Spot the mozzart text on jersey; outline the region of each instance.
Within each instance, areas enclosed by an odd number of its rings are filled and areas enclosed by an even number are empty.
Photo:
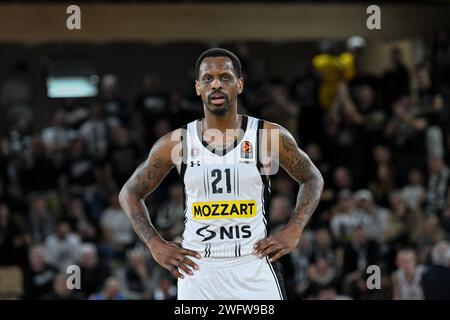
[[[244,218],[255,217],[256,213],[256,201],[252,200],[239,200],[237,201],[224,201],[202,202],[196,202],[192,204],[192,218],[195,220],[205,220],[209,219],[230,218]]]

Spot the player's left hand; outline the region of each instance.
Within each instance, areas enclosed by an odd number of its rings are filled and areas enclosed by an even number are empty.
[[[270,262],[274,262],[284,255],[288,254],[296,248],[299,242],[302,233],[302,229],[300,225],[293,223],[289,223],[275,234],[271,235],[266,238],[259,241],[255,244],[252,254],[257,255],[260,259],[268,255],[271,256]]]

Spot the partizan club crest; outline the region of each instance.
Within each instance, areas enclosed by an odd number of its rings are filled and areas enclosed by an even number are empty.
[[[200,152],[199,148],[195,146],[196,147],[192,147],[191,150],[191,156],[192,158],[196,158],[199,154]]]

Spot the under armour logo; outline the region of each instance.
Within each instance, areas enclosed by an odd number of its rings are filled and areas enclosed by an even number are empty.
[[[198,159],[198,162],[197,160],[195,164],[194,161],[191,161],[190,166],[193,167],[195,166],[193,165],[200,166],[200,162]]]

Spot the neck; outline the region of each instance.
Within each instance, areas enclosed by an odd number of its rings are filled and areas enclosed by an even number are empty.
[[[238,129],[240,126],[240,118],[235,107],[231,109],[225,114],[221,116],[215,115],[205,108],[205,125],[204,130],[214,128],[224,132],[228,129]]]

